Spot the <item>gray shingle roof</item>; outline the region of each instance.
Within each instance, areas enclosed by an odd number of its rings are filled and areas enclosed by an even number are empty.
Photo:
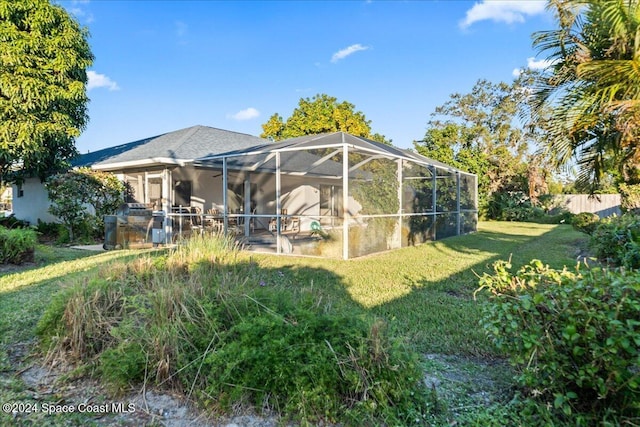
[[[197,158],[210,156],[225,152],[236,150],[245,150],[255,146],[266,144],[267,140],[246,134],[198,125],[187,128],[120,145],[85,154],[77,158],[71,165],[76,166],[91,166],[106,170],[111,166],[126,164],[132,166],[139,162],[148,162],[153,160],[159,164],[188,163]]]

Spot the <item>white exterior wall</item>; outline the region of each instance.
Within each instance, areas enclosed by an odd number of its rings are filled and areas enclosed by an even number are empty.
[[[46,189],[43,183],[37,178],[28,178],[22,185],[23,195],[19,197],[18,188],[14,183],[13,187],[13,213],[17,219],[29,221],[29,224],[36,225],[39,219],[44,222],[57,222],[56,218],[48,212],[50,203]]]

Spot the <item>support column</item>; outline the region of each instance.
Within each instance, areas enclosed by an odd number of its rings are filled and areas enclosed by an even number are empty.
[[[343,197],[342,196],[343,204],[342,208],[343,210],[343,259],[346,260],[349,258],[349,227],[350,217],[348,205],[349,197],[349,174],[348,151],[348,146],[343,143]]]
[[[437,168],[434,166],[432,166],[432,174],[433,172],[432,181],[432,209],[433,213],[432,222],[433,236],[433,240],[437,240],[436,229],[437,229],[436,225],[437,221]]]
[[[169,238],[171,238],[173,232],[172,221],[168,221],[169,217],[167,215],[171,213],[172,199],[171,189],[172,177],[172,172],[166,167],[162,172],[162,192],[161,196],[162,204],[162,209],[165,213],[165,244],[169,242]],[[145,173],[145,178],[148,186],[148,181]]]
[[[396,236],[395,237],[395,241],[392,248],[398,248],[402,247],[402,242],[403,216],[403,197],[404,193],[403,188],[403,160],[398,158],[397,163],[397,170],[398,188],[397,192],[398,196],[398,208],[397,212],[398,216]]]
[[[457,213],[457,231],[456,235],[460,235],[461,233],[461,190],[460,175],[460,171],[456,171],[456,183],[457,189],[456,193],[457,199],[456,207]]]
[[[251,211],[251,191],[250,174],[247,173],[244,180],[244,204],[243,208],[244,214],[243,220],[244,224],[244,234],[247,238],[250,234],[250,222],[251,220],[249,216],[252,212]]]
[[[223,189],[222,187],[223,205],[223,229],[225,237],[228,233],[228,179],[227,158],[223,156],[223,173],[222,177],[223,177],[222,183]]]
[[[276,161],[276,247],[277,245],[276,251],[277,255],[281,253],[281,192],[281,159],[280,152],[276,152],[275,163]]]

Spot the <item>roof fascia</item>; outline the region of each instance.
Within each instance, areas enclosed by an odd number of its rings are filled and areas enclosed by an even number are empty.
[[[97,164],[92,165],[91,168],[97,170],[111,170],[144,166],[170,165],[175,166],[184,166],[193,162],[193,160],[187,159],[176,159],[159,157],[161,158],[155,158],[140,160],[124,162]]]

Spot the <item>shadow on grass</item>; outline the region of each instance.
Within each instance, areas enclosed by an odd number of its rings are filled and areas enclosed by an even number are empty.
[[[19,271],[7,272],[0,277],[0,338],[0,343],[9,344],[33,338],[33,331],[36,324],[54,294],[64,287],[84,276],[90,276],[107,264],[118,261],[125,262],[139,256],[141,252],[127,251],[119,251],[98,253],[82,252],[73,253],[68,250],[64,249],[67,253],[47,257],[50,261],[53,257],[54,262],[44,265],[30,266]]]
[[[534,259],[539,259],[555,268],[572,267],[575,263],[574,254],[576,240],[585,239],[569,226],[563,226],[546,228],[533,225],[521,228],[529,231],[519,234],[505,234],[485,230],[471,235],[455,237],[428,244],[432,246],[430,252],[428,247],[423,248],[425,254],[434,251],[441,258],[424,260],[424,264],[435,263],[436,274],[424,268],[417,274],[421,277],[415,279],[411,292],[372,308],[372,312],[389,320],[397,333],[402,334],[421,352],[465,355],[489,358],[500,357],[488,340],[481,326],[481,304],[485,296],[481,294],[474,298],[474,292],[478,286],[478,279],[485,273],[493,274],[493,265],[496,261],[511,259],[514,270]],[[531,229],[537,233],[531,234]],[[450,257],[454,254],[455,260]]]

